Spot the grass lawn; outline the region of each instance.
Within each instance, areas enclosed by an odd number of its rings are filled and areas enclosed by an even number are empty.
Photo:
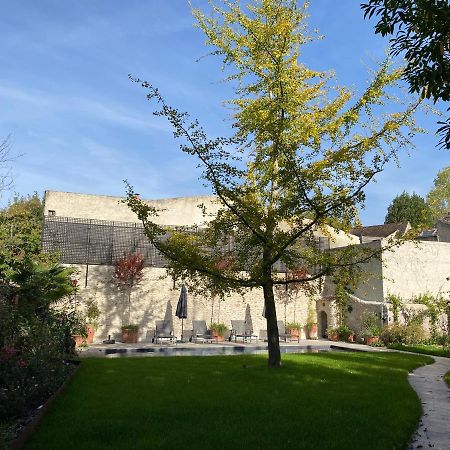
[[[394,344],[390,344],[389,348],[406,351],[437,356],[450,358],[450,349],[445,349],[439,345],[428,345],[422,344],[412,345]]]
[[[450,388],[450,371],[446,373],[444,377],[444,379],[447,383],[449,386]]]
[[[265,355],[196,357],[105,359],[86,359],[62,396],[56,401],[26,449],[84,449],[256,449],[397,449],[405,447],[421,413],[420,402],[407,381],[407,372],[432,360],[428,357],[390,353],[334,353],[283,355],[283,368],[276,370],[267,368]]]

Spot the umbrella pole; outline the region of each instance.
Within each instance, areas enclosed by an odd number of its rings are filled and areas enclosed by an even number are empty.
[[[184,342],[183,338],[184,326],[184,320],[182,317],[182,330],[180,343],[181,341],[182,343]]]

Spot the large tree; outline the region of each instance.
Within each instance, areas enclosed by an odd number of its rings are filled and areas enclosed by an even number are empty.
[[[426,227],[430,227],[433,223],[433,216],[430,208],[422,197],[415,193],[411,194],[411,195],[404,191],[404,192],[394,198],[388,208],[385,223],[391,223],[410,222],[411,226],[415,228]]]
[[[448,102],[450,98],[450,4],[448,0],[370,0],[366,3],[361,4],[365,17],[377,16],[378,20],[375,26],[375,32],[383,36],[390,35],[393,54],[397,55],[404,54],[407,64],[404,73],[404,77],[409,84],[411,92],[421,93],[423,97],[431,98],[435,101],[442,100]],[[437,130],[442,136],[440,146],[450,149],[450,117],[444,122],[438,122],[442,126]]]
[[[434,181],[433,187],[427,196],[426,200],[432,211],[433,216],[435,220],[442,218],[448,213],[450,212],[450,166],[447,166],[439,171]]]
[[[235,84],[236,96],[231,102],[234,134],[230,137],[209,138],[197,121],[167,104],[159,91],[149,83],[138,80],[148,91],[148,100],[156,100],[161,108],[153,114],[166,117],[173,126],[175,137],[182,140],[181,150],[198,158],[203,169],[203,179],[211,188],[221,206],[219,213],[200,230],[168,229],[154,223],[159,211],[136,198],[129,186],[128,204],[143,222],[147,236],[166,257],[172,274],[190,280],[192,288],[217,293],[262,287],[268,332],[269,366],[280,367],[279,340],[274,295],[274,285],[314,283],[325,275],[371,257],[370,252],[353,245],[336,252],[325,252],[316,244],[315,231],[330,234],[331,227],[348,230],[357,214],[357,205],[364,203],[364,188],[401,148],[411,145],[406,135],[415,131],[413,115],[418,103],[407,105],[400,111],[379,113],[388,89],[395,85],[402,71],[391,69],[388,61],[381,65],[365,91],[357,99],[347,88],[329,88],[333,80],[332,74],[309,69],[300,60],[302,46],[312,39],[306,28],[306,5],[300,7],[295,0],[254,0],[243,8],[235,2],[223,1],[221,7],[212,4],[212,17],[194,9],[197,25],[205,34],[214,54],[222,57],[228,81]],[[301,273],[300,277],[282,277],[274,268],[280,262],[292,273]]]

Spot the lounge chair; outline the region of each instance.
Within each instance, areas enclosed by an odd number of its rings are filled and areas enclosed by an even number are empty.
[[[268,341],[268,336],[267,329],[260,329],[259,332],[259,340],[266,342]]]
[[[156,327],[154,341],[156,344],[161,343],[165,340],[169,340],[169,343],[177,343],[177,338],[173,334],[172,325],[170,321],[158,320],[160,321],[156,321]]]
[[[212,342],[216,340],[212,335],[211,331],[207,329],[206,321],[202,320],[192,320],[193,329],[191,341],[196,343],[201,342],[201,343],[208,342]]]
[[[231,320],[231,329],[230,342],[234,337],[234,341],[237,342],[237,339],[241,339],[245,342],[250,341],[251,343],[252,338],[257,339],[257,336],[253,335],[251,330],[246,329],[246,324],[244,320]]]

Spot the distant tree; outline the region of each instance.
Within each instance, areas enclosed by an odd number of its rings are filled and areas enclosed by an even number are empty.
[[[438,172],[437,176],[434,180],[434,186],[428,194],[426,198],[427,203],[431,209],[433,216],[435,220],[439,219],[445,216],[450,210],[450,166],[447,166]]]
[[[25,196],[16,196],[10,201],[9,205],[0,211],[0,276],[3,280],[21,267],[27,259],[37,262],[47,263],[51,266],[57,262],[57,254],[45,254],[41,253],[41,244],[43,209],[43,204],[41,198],[36,194]]]
[[[385,220],[385,223],[396,223],[409,221],[412,227],[416,228],[423,227],[430,227],[433,223],[433,217],[430,208],[422,197],[414,193],[411,195],[404,191],[401,195],[395,197],[389,206]]]
[[[366,3],[361,4],[365,17],[377,16],[379,20],[375,27],[375,32],[383,36],[390,35],[396,35],[390,40],[394,56],[404,53],[407,63],[404,73],[404,77],[409,84],[411,92],[416,92],[427,98],[432,98],[435,102],[439,100],[450,101],[450,4],[448,0],[370,0]],[[438,144],[450,150],[450,117],[444,122],[438,122],[441,126],[437,131],[443,136]]]
[[[386,91],[396,84],[400,74],[386,61],[374,75],[362,97],[357,98],[348,90],[335,88],[332,74],[311,70],[301,62],[302,46],[312,39],[306,27],[307,7],[298,5],[296,0],[257,0],[248,2],[223,1],[220,7],[212,2],[213,14],[209,16],[198,10],[194,11],[198,26],[205,34],[214,54],[221,56],[230,82],[236,87],[236,97],[229,102],[234,109],[231,137],[209,138],[198,122],[167,104],[160,92],[151,84],[138,80],[148,91],[148,99],[156,101],[159,106],[155,114],[166,118],[173,125],[175,137],[181,139],[181,150],[197,157],[203,168],[202,178],[211,188],[221,206],[217,215],[201,230],[168,229],[154,222],[158,211],[135,197],[131,187],[128,193],[128,204],[143,222],[147,236],[167,259],[169,268],[178,276],[189,281],[191,290],[196,289],[207,295],[218,290],[243,292],[248,288],[260,288],[263,293],[268,334],[269,366],[278,368],[281,364],[274,291],[276,285],[313,284],[342,265],[355,265],[371,255],[358,253],[364,250],[353,245],[336,252],[324,252],[316,242],[315,233],[319,230],[330,235],[332,227],[349,230],[356,216],[356,205],[364,203],[364,189],[400,149],[409,146],[408,134],[416,131],[413,118],[417,103],[403,106],[395,112],[388,108],[378,117],[379,105],[386,101]],[[274,269],[278,262],[284,262],[292,276],[285,277]],[[308,267],[307,271],[295,272],[298,267]]]
[[[118,285],[125,287],[127,292],[128,310],[128,318],[130,321],[131,315],[131,294],[134,286],[138,285],[141,281],[143,276],[144,258],[142,254],[138,253],[131,253],[124,256],[116,261],[114,277]]]

